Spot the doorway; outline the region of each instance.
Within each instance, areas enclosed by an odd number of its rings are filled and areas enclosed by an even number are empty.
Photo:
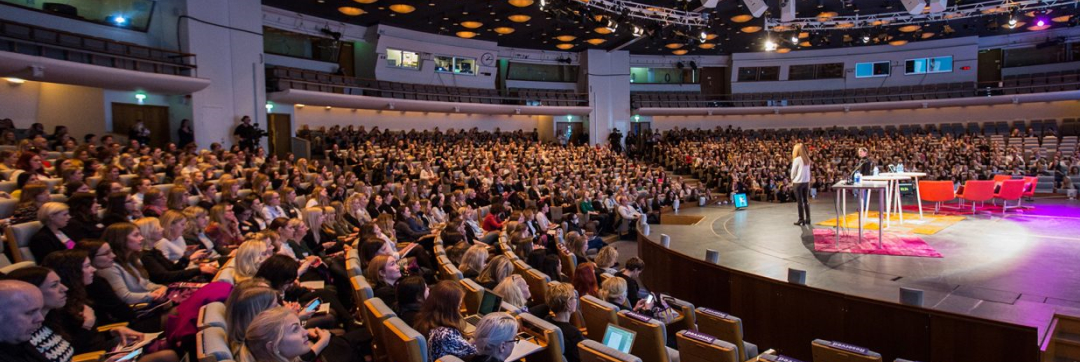
[[[651,129],[651,122],[630,122],[630,131],[634,134],[641,135],[642,133]]]
[[[1001,71],[1002,69],[1002,49],[988,49],[979,52],[978,57],[978,70],[977,74],[978,88],[982,89],[987,87],[998,88],[1002,79]]]
[[[571,143],[576,144],[581,144],[589,140],[584,139],[584,124],[581,122],[556,122],[556,140],[563,136]]]
[[[270,153],[277,155],[279,159],[283,159],[287,153],[291,152],[291,117],[287,114],[274,114],[268,114],[268,123],[269,143]]]
[[[164,147],[167,143],[171,141],[171,135],[169,119],[169,108],[165,106],[141,105],[137,104],[117,103],[112,103],[112,129],[114,133],[127,136],[131,127],[141,120],[146,128],[150,129],[150,140],[149,145],[152,147]]]
[[[717,95],[729,94],[730,77],[726,76],[727,67],[706,67],[701,68],[700,85],[702,94]]]

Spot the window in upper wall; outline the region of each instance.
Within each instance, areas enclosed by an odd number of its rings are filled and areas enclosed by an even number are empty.
[[[392,67],[419,70],[420,64],[419,54],[415,52],[387,48],[386,52],[387,66]]]
[[[263,27],[264,53],[295,57],[333,63],[337,63],[339,44],[332,39],[297,33],[270,27]]]
[[[575,65],[553,64],[546,64],[515,62],[508,62],[506,73],[506,80],[531,81],[558,82],[577,82],[579,70],[579,67]]]
[[[933,73],[943,73],[952,71],[952,56],[941,56],[943,57],[922,58],[906,60],[905,65],[905,75],[911,75]]]
[[[740,82],[767,81],[775,81],[779,80],[779,66],[767,66],[765,67],[740,67],[738,71],[737,81]]]
[[[630,82],[637,84],[698,84],[698,71],[692,68],[685,67],[681,69],[677,68],[658,68],[636,67],[631,67],[630,76]]]
[[[823,64],[793,65],[789,67],[789,73],[788,80],[805,80],[822,79],[843,78],[844,63],[827,63]]]
[[[94,0],[75,0],[59,1],[37,0],[0,0],[3,3],[44,12],[54,15],[76,19],[110,26],[146,32],[152,17],[156,1],[148,0],[114,0],[110,1]]]
[[[885,77],[889,76],[891,67],[889,61],[881,61],[883,62],[878,62],[856,63],[856,78],[877,77]]]
[[[1072,61],[1077,58],[1069,59],[1066,44],[1055,44],[1046,46],[1008,49],[1004,49],[1003,56],[1003,68],[1030,66],[1049,64]],[[1070,45],[1075,49],[1078,45],[1074,43]]]
[[[475,58],[447,56],[434,56],[435,68],[435,72],[440,73],[448,73],[472,75],[476,75],[475,62],[476,62]]]

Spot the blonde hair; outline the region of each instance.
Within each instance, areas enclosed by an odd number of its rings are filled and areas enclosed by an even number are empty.
[[[303,209],[303,220],[307,225],[308,229],[309,229],[316,233],[319,231],[322,225],[322,220],[318,220],[318,223],[315,223],[316,219],[322,219],[323,211],[322,207],[315,206],[313,207]]]
[[[37,218],[41,223],[45,224],[50,217],[55,214],[61,212],[69,210],[69,206],[66,204],[58,202],[45,202],[39,209],[37,213]]]
[[[172,226],[181,221],[186,221],[186,216],[182,212],[174,210],[166,210],[161,216],[159,220],[160,221],[160,225],[163,229],[163,237],[170,239],[173,239],[183,235],[176,235],[170,238],[169,236],[164,235],[164,233],[170,230]]]
[[[239,356],[241,362],[300,362],[299,358],[288,359],[281,355],[276,348],[285,335],[287,316],[295,316],[294,312],[285,307],[276,307],[264,311],[255,317],[248,326],[246,330],[244,344]]]
[[[159,240],[151,240],[150,235],[161,234],[163,229],[158,218],[154,217],[144,217],[133,222],[138,228],[140,232],[144,237],[144,249],[146,244],[151,245]]]
[[[628,287],[625,279],[616,277],[612,277],[603,282],[598,294],[602,300],[610,303],[614,303],[614,299],[621,297],[623,298],[623,303],[625,303],[625,298],[627,295],[627,291]]]
[[[801,143],[797,143],[792,150],[792,159],[801,158],[805,165],[809,165],[811,160],[806,150],[805,145]]]
[[[188,220],[187,227],[184,234],[191,236],[195,236],[199,234],[199,233],[203,231],[198,229],[197,220],[199,217],[203,217],[208,216],[207,210],[201,207],[197,206],[189,206],[183,210],[183,213]]]
[[[505,278],[512,274],[514,266],[510,259],[503,255],[497,255],[486,265],[477,278],[477,282],[481,283],[496,282],[496,283],[500,282]]]
[[[237,250],[235,257],[235,281],[238,282],[249,279],[255,276],[261,264],[265,259],[263,255],[268,247],[265,241],[258,239],[250,239],[240,245]]]
[[[516,279],[521,277],[517,275],[513,275],[510,277],[504,278],[493,290],[495,294],[500,296],[504,302],[505,302],[519,308],[527,306],[527,302],[522,291],[517,283]]]
[[[570,299],[576,297],[576,291],[571,283],[552,283],[547,291],[545,303],[548,305],[552,313],[568,312],[574,312],[569,309],[570,302],[569,304]]]
[[[503,344],[514,339],[518,330],[519,323],[514,317],[507,313],[503,312],[497,312],[485,315],[477,324],[472,342],[476,347],[478,355],[486,355],[490,356],[497,353]]]
[[[595,262],[599,268],[611,268],[615,263],[618,257],[618,250],[611,246],[606,246],[601,248],[596,257]]]
[[[474,271],[478,273],[483,270],[485,265],[488,254],[487,248],[482,245],[477,244],[472,246],[467,249],[461,259],[459,266],[459,270],[463,273],[467,271]]]

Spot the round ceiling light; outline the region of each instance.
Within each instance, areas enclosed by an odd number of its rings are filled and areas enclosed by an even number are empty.
[[[510,27],[497,27],[492,30],[499,34],[504,35],[513,33],[516,30]]]
[[[469,31],[460,31],[455,34],[459,37],[468,39],[472,38],[478,35],[477,33]]]
[[[788,53],[792,50],[789,48],[780,48],[776,50],[776,53],[784,54],[787,53]]]
[[[604,35],[612,33],[612,30],[610,28],[604,27],[598,27],[594,29],[594,31],[595,33],[602,34]]]
[[[681,48],[685,45],[681,43],[670,43],[665,45],[665,47],[669,49],[676,49]]]
[[[842,23],[838,23],[835,27],[838,29],[849,29],[854,27],[854,23],[850,22],[846,22]]]
[[[1031,26],[1027,28],[1027,30],[1032,31],[1039,31],[1047,29],[1051,27],[1049,23],[1045,23],[1041,26],[1037,25]]]
[[[903,26],[897,29],[899,30],[899,31],[907,33],[913,32],[920,29],[922,27],[919,25],[906,25],[908,26]]]
[[[528,15],[520,14],[514,14],[516,15],[511,15],[507,18],[511,21],[519,23],[523,23],[528,21],[532,18]]]
[[[358,3],[365,4],[369,4],[377,2],[379,0],[352,0]]]
[[[809,37],[809,33],[807,32],[801,32],[798,34],[798,38],[800,39],[804,39]]]
[[[712,40],[718,37],[718,34],[712,33],[708,34],[707,33],[706,40]]]
[[[343,14],[349,16],[357,16],[361,15],[365,13],[365,11],[359,8],[346,6],[338,7],[338,11]]]
[[[871,25],[876,26],[881,26],[886,25],[890,23],[890,20],[886,19],[880,19],[872,22],[871,21]]]
[[[473,29],[479,28],[484,25],[483,24],[483,23],[476,21],[465,21],[460,23],[460,25],[466,28]]]
[[[563,50],[568,50],[573,48],[574,46],[573,44],[567,43],[556,44],[556,48]]]
[[[744,33],[754,33],[759,31],[763,28],[759,26],[747,26],[740,29]]]
[[[1007,11],[1005,7],[993,7],[985,9],[984,9],[980,12],[983,14],[991,14],[1005,12]]]
[[[808,41],[804,41],[797,44],[801,47],[810,47],[812,44]]]
[[[741,14],[743,15],[737,15],[732,17],[731,20],[732,21],[736,23],[742,23],[747,22],[753,19],[754,18],[750,15],[746,14]]]
[[[533,4],[535,2],[532,0],[508,0],[508,4],[518,7],[527,7]]]
[[[901,46],[906,44],[909,42],[906,40],[894,40],[889,42],[889,44],[893,46]]]
[[[827,21],[827,20],[832,18],[838,16],[838,12],[822,12],[817,15],[818,20],[821,21]]]
[[[1073,15],[1063,15],[1057,17],[1051,18],[1052,23],[1053,22],[1062,23],[1067,22],[1070,20]]]
[[[704,49],[714,49],[716,46],[716,44],[712,43],[701,43],[703,44],[699,44],[698,47]]]
[[[576,36],[570,35],[561,35],[554,38],[556,39],[563,42],[568,42],[572,41],[576,39]]]
[[[776,32],[785,32],[789,31],[793,29],[791,26],[787,25],[775,25],[771,30],[771,31]]]
[[[415,11],[415,7],[411,5],[405,4],[394,4],[389,6],[389,9],[394,12],[403,14],[407,14]]]
[[[932,37],[936,35],[935,33],[931,32],[923,32],[921,36],[922,39],[927,39]]]
[[[599,45],[607,41],[605,39],[597,38],[593,38],[591,39],[586,40],[587,43],[594,45]]]
[[[677,49],[679,50],[674,50],[672,53],[676,55],[683,55],[688,53],[689,52],[685,49]]]

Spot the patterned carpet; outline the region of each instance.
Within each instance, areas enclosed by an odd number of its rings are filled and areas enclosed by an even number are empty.
[[[918,213],[911,213],[905,212],[903,216],[904,222],[900,224],[900,216],[896,214],[891,215],[891,225],[884,230],[893,233],[910,233],[926,235],[932,235],[965,219],[965,216],[949,215],[935,215],[929,212],[924,211],[924,217],[920,219]],[[872,210],[864,221],[864,230],[878,230],[878,213]],[[854,229],[857,229],[858,223],[858,217],[857,213],[849,213],[841,222],[841,226]],[[834,227],[838,220],[834,218],[816,224],[822,226]]]
[[[819,252],[885,255],[942,258],[943,256],[918,236],[911,234],[898,234],[891,231],[885,233],[881,249],[877,245],[878,233],[874,231],[864,231],[864,237],[860,244],[857,239],[857,231],[841,232],[839,247],[837,247],[834,229],[813,229],[815,250]]]

